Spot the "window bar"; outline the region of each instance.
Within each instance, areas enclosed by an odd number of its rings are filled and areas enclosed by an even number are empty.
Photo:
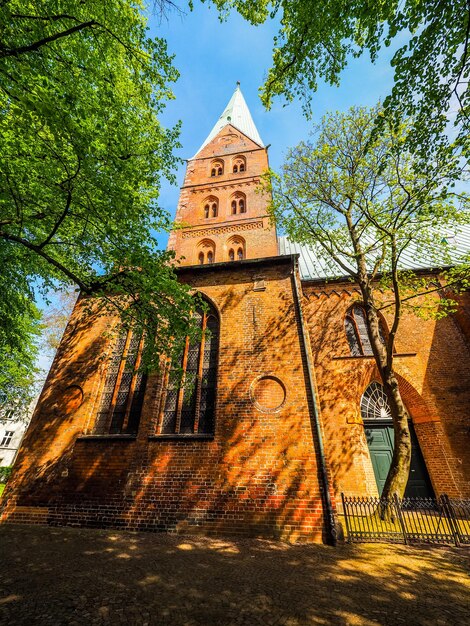
[[[127,400],[126,405],[125,413],[121,429],[121,432],[126,432],[127,428],[134,395],[136,384],[137,376],[141,361],[144,339],[143,333],[138,344],[136,361],[135,363],[131,381]]]
[[[203,312],[202,327],[202,336],[200,344],[199,353],[199,358],[196,385],[196,406],[194,422],[194,433],[198,433],[199,426],[200,408],[201,397],[202,383],[202,376],[204,357],[205,334],[207,323],[207,314]]]
[[[189,337],[186,337],[182,367],[183,372],[180,385],[178,391],[178,395],[176,411],[176,424],[175,433],[179,433],[181,425],[181,415],[183,403],[185,389],[184,385],[185,381],[189,349]]]
[[[352,319],[355,331],[361,355],[365,355],[365,352],[358,326],[356,321],[355,308],[355,307],[351,310],[352,316],[351,314],[351,319]]]
[[[115,384],[106,421],[105,428],[105,432],[108,433],[111,427],[113,415],[115,408],[123,373],[125,366],[130,343],[132,334],[130,330],[128,330],[124,347],[121,359]]]

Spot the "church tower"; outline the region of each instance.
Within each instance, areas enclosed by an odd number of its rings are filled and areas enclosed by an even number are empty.
[[[238,83],[235,91],[219,119],[194,157],[188,160],[186,173],[176,214],[176,222],[181,228],[173,231],[167,247],[174,250],[182,265],[200,265],[276,256],[278,252],[276,232],[267,215],[268,196],[257,191],[262,175],[268,168],[268,154],[255,125]]]

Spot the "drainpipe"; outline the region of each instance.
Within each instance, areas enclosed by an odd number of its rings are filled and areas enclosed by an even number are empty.
[[[324,504],[326,512],[327,532],[327,542],[331,545],[336,545],[337,541],[337,533],[332,503],[330,493],[322,433],[320,424],[318,408],[316,398],[314,378],[314,370],[310,352],[309,340],[302,310],[299,289],[297,281],[298,265],[298,260],[297,256],[293,256],[294,265],[292,275],[296,305],[298,311],[300,324],[302,332],[302,342],[306,358],[308,385],[312,400],[314,430],[318,444],[320,476],[324,498]]]

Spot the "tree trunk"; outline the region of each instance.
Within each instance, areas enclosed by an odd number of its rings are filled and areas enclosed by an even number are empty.
[[[384,390],[388,397],[392,415],[394,430],[394,448],[392,461],[382,494],[382,498],[389,498],[396,494],[399,498],[403,497],[405,491],[409,476],[411,460],[411,437],[408,423],[409,419],[408,412],[401,397],[398,386],[398,382],[392,369],[384,382]]]
[[[401,499],[404,494],[409,476],[411,460],[411,438],[408,423],[409,415],[401,397],[396,377],[393,368],[393,358],[387,364],[387,354],[379,330],[379,318],[376,310],[373,296],[366,272],[364,272],[359,282],[365,305],[367,325],[374,356],[390,406],[394,429],[394,449],[391,464],[382,494],[382,498],[389,498],[396,494]]]

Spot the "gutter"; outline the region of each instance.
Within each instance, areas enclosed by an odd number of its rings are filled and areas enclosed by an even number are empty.
[[[300,324],[302,332],[302,342],[306,358],[308,385],[312,400],[314,431],[318,442],[319,462],[320,477],[325,511],[326,515],[327,537],[327,543],[334,546],[337,542],[337,532],[330,492],[323,441],[316,398],[314,378],[314,370],[310,352],[307,331],[302,310],[299,289],[297,281],[298,261],[298,254],[293,259],[293,267],[292,278],[294,287],[295,303],[298,311]]]

